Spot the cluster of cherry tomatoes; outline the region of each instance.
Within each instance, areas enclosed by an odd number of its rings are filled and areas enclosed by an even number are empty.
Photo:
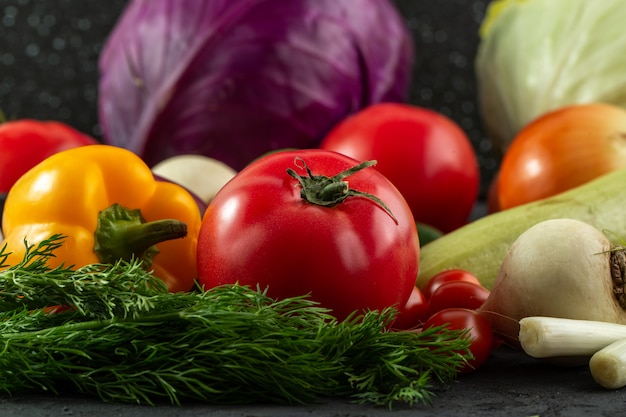
[[[470,350],[473,356],[460,373],[470,372],[481,366],[488,358],[494,345],[494,337],[490,323],[478,310],[490,294],[489,290],[482,286],[480,282],[474,275],[467,271],[459,269],[450,269],[433,276],[422,289],[415,286],[406,305],[402,308],[393,324],[393,328],[399,330],[405,330],[447,325],[448,329],[455,330],[468,329],[468,336],[471,340]]]

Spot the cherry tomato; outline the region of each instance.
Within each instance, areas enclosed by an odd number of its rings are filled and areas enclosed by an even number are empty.
[[[431,277],[422,289],[424,295],[428,300],[440,285],[453,281],[464,281],[473,283],[481,286],[481,284],[477,277],[465,270],[461,269],[448,269],[450,270],[445,270]]]
[[[471,339],[470,350],[474,359],[469,359],[467,364],[460,371],[460,373],[466,373],[471,372],[479,368],[489,357],[493,348],[494,337],[492,328],[488,320],[475,310],[460,308],[451,308],[442,310],[429,317],[424,326],[424,328],[447,325],[448,329],[455,330],[469,329],[468,335]]]
[[[429,307],[428,302],[422,292],[418,287],[414,286],[410,296],[408,300],[403,307],[399,309],[399,312],[391,327],[397,330],[407,330],[416,328],[423,324],[428,317],[428,309]]]
[[[332,177],[356,166],[360,163],[336,152],[315,149],[309,150],[276,152],[256,160],[240,172],[217,193],[204,215],[198,241],[199,282],[207,288],[219,285],[237,283],[267,290],[269,296],[280,299],[308,294],[323,307],[330,308],[339,319],[365,309],[376,310],[405,304],[415,284],[419,259],[419,241],[416,226],[407,203],[395,187],[376,169],[367,167],[331,184],[327,184],[314,193],[309,184],[304,189],[302,182],[313,183]],[[363,195],[345,195],[345,187],[377,197],[379,203]]]
[[[471,282],[458,280],[444,283],[438,287],[431,295],[428,302],[429,308],[428,310],[430,315],[442,310],[449,308],[456,307],[471,309],[478,309],[485,302],[491,292],[481,285]]]
[[[0,124],[0,192],[7,193],[18,178],[37,164],[55,153],[71,148],[98,143],[95,139],[78,131],[71,127],[60,122],[50,121],[46,122],[28,119],[20,119],[22,120],[8,121]]]
[[[450,119],[432,110],[398,103],[380,103],[368,107],[339,123],[320,143],[321,148],[339,152],[361,161],[377,160],[376,168],[392,182],[405,197],[414,215],[416,221],[430,225],[446,233],[466,223],[476,202],[479,185],[479,171],[476,153],[464,131]]]

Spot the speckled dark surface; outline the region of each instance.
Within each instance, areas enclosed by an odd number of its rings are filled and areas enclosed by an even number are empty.
[[[107,36],[128,1],[121,0],[0,0],[0,108],[8,117],[62,120],[87,133],[100,137],[97,119],[97,58]],[[483,134],[477,108],[473,61],[478,41],[477,30],[489,1],[485,0],[394,0],[415,37],[416,59],[410,98],[411,103],[435,109],[449,116],[464,128],[478,153],[482,171],[483,194],[499,163],[499,158]]]
[[[313,405],[280,407],[260,405],[219,407],[195,404],[182,407],[164,406],[156,407],[103,403],[96,399],[80,396],[21,395],[13,398],[0,395],[0,412],[3,417],[90,416],[110,417],[115,416],[230,416],[234,417],[287,416],[468,416],[584,416],[621,415],[626,398],[626,390],[607,391],[596,386],[586,368],[556,369],[508,350],[498,350],[479,372],[461,377],[448,388],[439,392],[432,406],[418,406],[410,409],[400,408],[390,412],[380,408],[354,405],[346,401],[330,400]],[[97,58],[109,32],[127,1],[122,0],[0,0],[0,108],[10,117],[62,120],[98,138],[97,107]],[[483,177],[483,193],[499,163],[482,131],[476,100],[473,60],[478,42],[477,30],[489,1],[469,0],[395,0],[415,38],[417,56],[410,99],[413,103],[435,109],[451,117],[467,131],[479,155]]]
[[[0,0],[0,107],[8,117],[24,118],[51,119],[67,122],[87,133],[98,135],[96,107],[97,99],[97,58],[105,40],[126,2],[121,0],[94,1],[70,0]]]

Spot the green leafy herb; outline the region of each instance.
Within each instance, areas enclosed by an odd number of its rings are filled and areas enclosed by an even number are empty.
[[[451,381],[470,354],[465,332],[436,328],[420,332],[393,332],[385,330],[396,311],[370,312],[339,322],[306,296],[274,301],[262,291],[240,286],[225,286],[205,291],[172,294],[137,262],[120,262],[113,265],[94,265],[76,270],[65,268],[47,269],[44,263],[60,242],[61,236],[54,236],[36,247],[29,246],[23,263],[0,271],[0,386],[7,394],[37,390],[51,391],[59,394],[68,390],[96,395],[104,400],[153,404],[163,399],[179,405],[185,399],[227,404],[259,402],[296,403],[314,402],[324,397],[346,397],[358,402],[391,406],[395,403],[429,403],[435,386]],[[45,306],[68,305],[68,309],[56,314],[45,313]]]
[[[114,264],[92,264],[76,270],[63,266],[53,269],[47,267],[47,259],[54,256],[54,251],[63,244],[63,236],[54,235],[49,239],[43,241],[35,247],[25,242],[26,250],[24,258],[20,263],[0,271],[0,311],[11,311],[18,308],[36,309],[54,305],[71,306],[79,310],[82,315],[89,317],[111,317],[134,315],[139,311],[152,310],[151,299],[155,294],[167,294],[167,288],[164,282],[143,269],[141,262],[137,261],[131,263],[120,261]],[[6,267],[7,255],[3,247],[0,251],[0,267]]]

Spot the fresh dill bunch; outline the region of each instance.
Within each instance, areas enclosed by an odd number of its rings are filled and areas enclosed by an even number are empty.
[[[73,270],[68,267],[48,268],[45,261],[62,242],[62,237],[56,235],[36,246],[28,246],[23,263],[0,270],[0,390],[10,395],[25,391],[76,392],[97,396],[103,400],[153,404],[162,400],[181,405],[185,399],[217,404],[268,403],[311,403],[325,397],[344,397],[356,402],[390,406],[396,403],[429,403],[434,387],[450,382],[471,355],[466,332],[435,328],[419,332],[391,332],[387,328],[397,311],[368,312],[338,321],[326,310],[306,296],[275,300],[261,290],[234,285],[187,293],[169,293],[162,282],[141,268],[140,262],[121,262],[111,265],[99,264]],[[71,306],[60,313],[50,314],[44,308],[56,305]],[[0,249],[0,266],[5,253]]]
[[[121,260],[113,264],[91,264],[75,270],[70,266],[62,266],[52,269],[47,266],[47,260],[62,243],[64,238],[60,235],[54,235],[35,246],[25,242],[26,248],[24,259],[19,263],[7,268],[5,264],[6,256],[5,248],[0,249],[0,267],[5,267],[0,273],[0,312],[10,313],[14,310],[24,308],[31,310],[54,306],[70,306],[85,317],[100,318],[109,318],[136,314],[137,311],[151,309],[150,297],[157,294],[167,293],[167,288],[164,282],[142,268],[142,264],[138,259],[128,262]]]
[[[154,295],[152,302],[156,312],[140,312],[135,316],[67,323],[31,331],[8,331],[0,333],[0,390],[11,393],[34,390],[60,392],[59,387],[98,396],[105,401],[135,402],[152,404],[163,399],[179,405],[187,398],[216,404],[267,403],[309,403],[324,397],[348,397],[354,401],[390,406],[397,402],[409,403],[430,402],[432,387],[451,380],[465,361],[469,344],[462,332],[434,329],[422,333],[386,331],[386,326],[394,313],[390,310],[382,313],[372,312],[339,323],[324,309],[305,297],[275,301],[261,292],[240,286],[224,286],[204,292]],[[32,319],[33,313],[23,311],[7,321],[17,326],[23,316]],[[46,316],[41,311],[35,316]]]

